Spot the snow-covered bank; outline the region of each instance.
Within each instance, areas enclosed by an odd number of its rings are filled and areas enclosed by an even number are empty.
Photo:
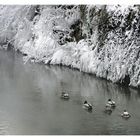
[[[138,87],[140,84],[140,58],[139,54],[140,50],[139,41],[140,25],[140,13],[139,6],[100,6],[102,5],[94,6],[91,5],[87,6],[79,6],[74,6],[0,6],[0,29],[1,33],[0,37],[1,47],[6,48],[10,43],[17,50],[25,54],[24,61],[33,60],[37,62],[41,61],[45,63],[56,64],[60,64],[72,67],[88,73],[92,73],[99,77],[105,78],[114,82],[129,84],[131,86]]]

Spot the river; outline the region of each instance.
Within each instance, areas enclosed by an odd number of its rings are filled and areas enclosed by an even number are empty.
[[[138,90],[114,84],[105,80],[95,77],[95,76],[83,73],[76,70],[73,70],[66,67],[50,66],[28,62],[24,64],[21,54],[11,51],[6,51],[0,50],[0,134],[5,135],[13,134],[16,135],[105,135],[140,134],[140,94]],[[114,99],[117,106],[110,115],[104,112],[106,102],[110,98]],[[89,101],[93,106],[93,111],[89,112],[82,108],[84,100]],[[132,115],[130,119],[126,120],[122,119],[120,115],[124,109],[127,109],[130,113]],[[70,94],[70,99],[66,101],[61,99],[60,96],[62,91],[66,91]]]

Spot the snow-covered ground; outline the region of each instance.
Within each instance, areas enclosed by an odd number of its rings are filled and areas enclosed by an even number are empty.
[[[28,61],[43,62],[46,64],[60,64],[72,67],[73,68],[77,68],[82,71],[95,74],[96,76],[105,78],[114,82],[121,82],[129,84],[131,86],[138,87],[140,84],[140,57],[139,36],[137,36],[139,21],[139,11],[138,7],[132,6],[107,6],[107,15],[111,16],[109,23],[112,23],[111,27],[107,24],[106,26],[109,30],[107,34],[103,31],[101,35],[106,34],[106,38],[102,47],[99,46],[99,38],[100,40],[99,31],[102,30],[98,27],[98,23],[105,22],[98,18],[102,18],[101,16],[96,14],[94,15],[90,14],[94,7],[95,12],[99,13],[104,6],[86,6],[86,21],[90,24],[81,25],[83,35],[84,34],[89,34],[86,26],[89,25],[92,31],[88,38],[77,41],[70,35],[74,30],[70,28],[76,22],[81,19],[81,15],[79,7],[75,6],[71,8],[66,8],[51,6],[40,6],[39,8],[36,6],[0,6],[0,29],[1,33],[0,37],[1,47],[7,48],[8,44],[12,44],[15,50],[18,50],[24,54],[25,54],[24,59],[25,64]],[[127,23],[132,25],[129,30],[127,25],[125,24]],[[128,16],[130,12],[132,13],[128,19]],[[72,39],[72,41],[67,41],[67,39]],[[130,18],[134,14],[134,18]],[[121,31],[124,27],[125,31]],[[90,39],[91,43],[88,43]],[[126,18],[128,21],[126,22]],[[131,19],[130,23],[129,21]]]

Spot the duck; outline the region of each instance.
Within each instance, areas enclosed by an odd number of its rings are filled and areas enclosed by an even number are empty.
[[[131,116],[125,109],[124,111],[121,115],[121,117],[126,118],[126,119],[131,117]]]
[[[86,101],[85,100],[83,106],[85,109],[92,110],[92,105]]]
[[[108,99],[108,101],[106,105],[106,107],[116,107],[115,103],[116,102],[111,100],[111,99]]]
[[[61,97],[63,99],[69,99],[69,94],[65,92],[62,92]]]

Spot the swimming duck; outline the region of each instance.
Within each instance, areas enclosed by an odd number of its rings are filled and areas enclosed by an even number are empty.
[[[124,118],[130,118],[131,116],[125,109],[124,112],[120,115]]]
[[[92,105],[86,101],[85,101],[83,105],[84,108],[90,110],[92,110]]]
[[[108,101],[106,105],[106,107],[116,107],[115,103],[116,102],[111,100],[111,99],[108,99]]]
[[[63,99],[69,99],[69,94],[65,92],[62,92],[61,97]]]

